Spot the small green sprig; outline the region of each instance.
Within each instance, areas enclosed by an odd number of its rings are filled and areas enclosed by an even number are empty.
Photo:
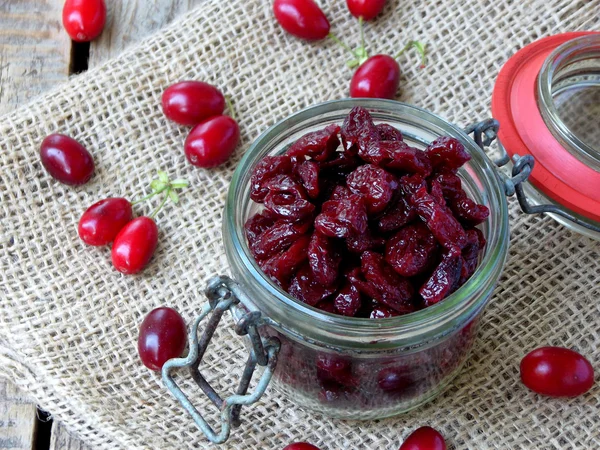
[[[176,179],[171,181],[167,173],[163,171],[157,171],[158,178],[150,182],[151,193],[144,197],[136,201],[132,202],[132,205],[136,205],[152,198],[160,194],[165,194],[160,204],[152,213],[149,217],[154,218],[166,203],[169,200],[176,205],[179,201],[179,197],[176,191],[185,188],[189,186],[189,182],[184,179]]]

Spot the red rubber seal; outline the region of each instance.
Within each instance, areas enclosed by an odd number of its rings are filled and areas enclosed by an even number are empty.
[[[537,105],[537,77],[547,56],[560,45],[574,38],[597,33],[591,32],[571,32],[547,37],[530,44],[519,51],[502,67],[495,85],[492,98],[492,114],[500,123],[499,138],[510,156],[530,154],[537,160],[529,179],[536,188],[558,203],[579,214],[595,221],[600,221],[600,173],[591,168],[567,151],[556,139],[545,124]]]

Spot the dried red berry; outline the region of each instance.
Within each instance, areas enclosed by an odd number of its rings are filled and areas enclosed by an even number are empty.
[[[460,277],[462,265],[462,258],[460,252],[456,249],[452,249],[444,254],[440,263],[435,269],[430,277],[420,289],[419,292],[424,302],[425,306],[430,306],[442,300],[452,293],[456,287]]]
[[[339,356],[327,354],[320,354],[317,358],[316,367],[317,365],[317,375],[320,381],[325,382],[334,382],[344,386],[354,386],[357,384],[355,378],[352,376],[351,365],[350,361]]]
[[[444,172],[453,172],[457,170],[465,163],[471,159],[470,155],[466,151],[463,146],[456,138],[445,136],[443,136],[432,142],[425,150],[435,170],[442,168]]]
[[[458,220],[463,223],[468,225],[473,226],[483,223],[489,216],[489,210],[486,206],[478,204],[474,201],[465,195],[464,196],[451,199],[448,203],[450,208]]]
[[[266,187],[269,191],[264,200],[265,207],[276,216],[288,221],[297,221],[305,219],[313,214],[315,207],[307,198],[306,192],[290,175],[278,175],[267,182]]]
[[[317,232],[312,235],[308,249],[308,255],[309,265],[312,271],[314,277],[318,282],[328,286],[334,284],[338,276],[339,267],[341,260],[341,256],[333,240]]]
[[[358,234],[363,234],[367,228],[367,217],[366,208],[362,197],[356,194],[352,194],[345,198],[338,201],[333,200],[325,202],[322,207],[322,211],[315,220],[315,229],[326,236],[342,238]]]
[[[370,313],[369,318],[374,319],[387,318],[394,317],[400,315],[400,314],[389,308],[379,305],[374,307]]]
[[[256,259],[266,259],[285,250],[301,236],[307,232],[310,227],[310,221],[305,222],[291,223],[279,220],[263,232],[255,239],[249,241],[250,248]]]
[[[361,307],[360,293],[355,286],[348,282],[339,291],[334,300],[334,304],[336,312],[342,315],[349,316],[355,316]]]
[[[367,250],[361,257],[361,266],[362,272],[366,279],[377,291],[377,295],[373,296],[376,300],[401,313],[406,313],[415,311],[412,303],[413,289],[409,281],[399,275],[386,263],[381,255]]]
[[[325,286],[314,278],[314,275],[307,264],[298,270],[292,279],[288,292],[294,297],[311,306],[315,306],[320,302],[331,295],[336,291],[337,287],[335,284],[331,286]]]
[[[456,247],[461,248],[466,244],[466,238],[464,230],[460,224],[446,207],[438,204],[432,196],[428,193],[425,187],[421,187],[411,198],[411,202],[422,219],[440,244],[449,249]]]
[[[357,154],[359,141],[364,140],[365,144],[372,140],[379,141],[379,134],[372,120],[371,116],[367,110],[361,107],[354,107],[346,118],[341,129],[341,137],[344,150],[353,154]]]
[[[424,224],[419,222],[413,225],[409,225],[403,228],[386,243],[385,258],[386,262],[392,266],[397,273],[405,277],[411,277],[425,271],[433,262],[436,255],[437,242],[434,237]]]
[[[380,248],[384,246],[386,241],[383,237],[378,238],[374,237],[368,228],[364,234],[357,235],[353,235],[349,236],[346,240],[346,244],[349,252],[360,254],[368,250],[375,250]]]
[[[261,265],[262,270],[281,286],[285,288],[288,284],[291,277],[304,263],[308,258],[308,249],[311,236],[305,235],[300,237],[286,250],[281,253],[270,258]]]
[[[347,186],[353,193],[362,195],[369,215],[375,214],[382,211],[388,204],[392,198],[394,191],[398,186],[398,182],[394,176],[381,168],[370,164],[367,164],[359,167],[347,177]]]
[[[338,136],[341,128],[337,125],[328,125],[325,129],[309,133],[303,136],[290,146],[286,153],[293,161],[304,161],[307,156],[316,161],[324,161],[330,158],[332,154],[336,151],[340,143]]]
[[[310,198],[314,199],[318,198],[320,193],[319,180],[319,173],[320,169],[318,164],[313,161],[305,161],[298,166],[297,171],[298,175],[303,186]]]
[[[376,127],[379,137],[379,139],[383,141],[403,141],[403,136],[401,131],[394,127],[388,124],[383,123],[376,125]]]
[[[412,205],[408,202],[404,196],[398,196],[397,201],[389,206],[384,213],[379,219],[378,224],[378,229],[383,232],[395,231],[412,222],[418,217],[416,211]]]
[[[291,173],[293,166],[289,156],[284,155],[280,156],[268,156],[259,161],[254,169],[251,178],[250,197],[254,202],[262,203],[269,190],[265,187],[269,180],[277,175],[287,174]]]

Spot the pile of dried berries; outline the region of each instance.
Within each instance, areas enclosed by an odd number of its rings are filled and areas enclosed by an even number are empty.
[[[347,117],[342,127],[331,125],[322,130],[309,133],[290,146],[284,155],[264,157],[255,167],[251,181],[251,199],[264,205],[264,210],[249,219],[245,226],[249,247],[260,267],[272,280],[297,299],[323,310],[347,316],[382,318],[410,313],[439,302],[460,287],[475,271],[480,250],[486,245],[483,235],[475,226],[488,219],[489,211],[469,198],[462,188],[456,171],[471,158],[460,142],[452,137],[441,137],[421,151],[406,144],[400,131],[386,124],[375,125],[368,111],[356,106]]]

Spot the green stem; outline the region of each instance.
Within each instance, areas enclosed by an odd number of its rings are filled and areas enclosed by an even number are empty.
[[[163,200],[155,211],[148,217],[153,218],[156,216],[156,215],[162,208],[165,205],[169,198],[169,194],[171,190],[171,187],[169,187],[163,199]]]
[[[330,33],[327,36],[343,48],[350,52],[356,58],[359,56],[348,46],[336,37],[334,34]]]
[[[162,192],[166,189],[166,187],[164,188],[154,192],[138,200],[131,203],[133,207],[135,205],[136,205],[153,197]]]
[[[409,49],[412,47],[414,47],[420,55],[421,59],[421,67],[425,67],[426,63],[426,46],[418,41],[409,41],[404,47],[393,59],[397,59]]]
[[[361,38],[361,48],[365,49],[364,31],[363,22],[363,18],[361,15],[359,18],[360,40]]]
[[[225,96],[225,100],[230,114],[229,114],[232,119],[236,120],[235,111],[234,113],[233,105],[229,96]]]

